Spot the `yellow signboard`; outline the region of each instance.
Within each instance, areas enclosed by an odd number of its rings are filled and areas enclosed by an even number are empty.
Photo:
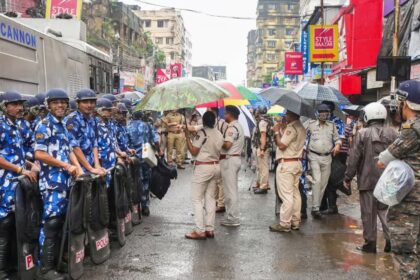
[[[337,62],[339,58],[338,51],[338,25],[310,25],[310,62]]]
[[[81,0],[47,0],[46,3],[46,19],[53,19],[57,17],[59,15],[64,15],[66,14],[71,16],[75,19],[81,20],[82,7],[83,1]]]

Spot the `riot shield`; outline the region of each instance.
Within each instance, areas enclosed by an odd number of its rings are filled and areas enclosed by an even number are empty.
[[[90,187],[86,190],[85,201],[86,209],[89,211],[85,211],[86,214],[88,239],[90,251],[90,258],[94,264],[101,264],[109,258],[110,254],[110,245],[108,232],[109,216],[109,210],[107,190],[105,178],[101,177],[98,178],[92,177],[90,181]]]
[[[129,181],[128,187],[129,185],[131,192],[131,201],[132,223],[133,225],[137,225],[141,223],[142,219],[141,212],[141,198],[143,186],[142,187],[141,172],[142,172],[140,159],[136,157],[131,157],[132,163],[128,167],[128,175],[127,177]]]
[[[17,177],[19,182],[15,191],[15,210],[17,246],[18,279],[25,280],[35,279],[36,266],[38,262],[39,240],[39,236],[41,224],[41,220],[43,205],[37,182],[33,183],[25,176]]]
[[[67,267],[69,276],[73,279],[78,279],[82,276],[84,271],[83,262],[85,254],[84,246],[86,227],[85,213],[86,209],[85,204],[85,197],[86,191],[89,187],[90,183],[90,175],[84,175],[76,180],[71,186],[65,222],[63,227],[63,231],[58,264],[57,267],[58,271],[63,266],[64,260],[64,254],[68,254]]]
[[[120,246],[124,246],[126,242],[125,232],[126,228],[125,219],[129,212],[129,203],[126,192],[124,187],[125,181],[126,171],[124,166],[117,164],[113,173],[113,178],[111,188],[111,193],[114,198],[114,204],[113,211],[115,211],[116,227],[117,238]]]
[[[125,225],[125,234],[128,235],[132,233],[133,231],[132,217],[131,206],[131,191],[129,177],[129,171],[128,166],[124,166],[124,175],[121,182],[122,185],[125,193],[126,194],[128,210],[126,215],[124,219]]]

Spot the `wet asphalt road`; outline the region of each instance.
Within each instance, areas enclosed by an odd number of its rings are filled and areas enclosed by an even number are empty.
[[[120,248],[113,242],[111,258],[102,265],[94,266],[87,261],[83,279],[267,279],[399,279],[393,271],[393,264],[391,255],[383,253],[384,242],[381,233],[379,239],[379,251],[377,255],[361,254],[354,247],[362,242],[362,232],[360,222],[350,216],[357,216],[357,201],[347,199],[339,208],[345,215],[338,215],[319,221],[314,221],[310,218],[302,223],[301,231],[281,234],[270,232],[267,227],[277,221],[274,212],[274,193],[272,189],[266,196],[256,196],[247,190],[253,182],[254,173],[249,170],[241,172],[240,179],[241,218],[242,226],[236,229],[224,228],[219,225],[220,213],[217,217],[216,236],[215,240],[195,241],[185,239],[183,235],[193,229],[192,207],[190,201],[190,190],[191,168],[181,172],[163,200],[152,199],[150,217],[145,218],[143,223],[135,227],[134,232],[128,237],[126,247]]]

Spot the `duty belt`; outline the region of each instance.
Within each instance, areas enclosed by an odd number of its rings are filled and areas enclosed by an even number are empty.
[[[280,163],[289,162],[293,162],[300,161],[300,158],[281,158],[283,159],[279,159],[278,162]]]
[[[178,134],[179,134],[183,131],[179,130],[176,130],[178,131],[169,131],[169,133]]]
[[[332,154],[330,153],[319,153],[312,150],[309,150],[310,152],[320,156],[328,156]]]
[[[210,165],[219,164],[219,161],[203,162],[199,161],[195,161],[194,164],[195,166],[200,165]]]
[[[218,159],[222,160],[227,159],[229,157],[239,157],[242,155],[238,154],[234,154],[230,155],[220,155],[220,158]]]
[[[168,135],[168,132],[159,132],[161,133],[157,133],[160,135]]]

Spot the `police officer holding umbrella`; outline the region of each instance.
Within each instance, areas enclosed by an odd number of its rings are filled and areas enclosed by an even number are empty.
[[[68,132],[63,121],[68,107],[69,98],[66,92],[61,89],[52,89],[46,93],[46,102],[48,106],[49,113],[37,126],[35,130],[35,159],[39,161],[41,166],[39,186],[44,204],[42,216],[42,227],[39,240],[40,246],[41,263],[37,276],[38,279],[65,279],[64,275],[60,275],[55,269],[58,262],[57,253],[60,243],[60,238],[65,218],[68,202],[67,195],[70,190],[70,180],[71,176],[76,177],[82,175],[83,171],[72,149],[77,146],[72,134]]]
[[[12,234],[15,230],[14,205],[15,190],[18,180],[12,180],[20,175],[25,175],[33,182],[37,182],[37,174],[25,169],[25,156],[21,131],[16,121],[23,116],[23,104],[25,101],[18,92],[10,91],[2,94],[1,108],[4,114],[0,118],[0,279],[8,278],[9,270],[8,262],[10,259],[10,252],[13,235]]]

